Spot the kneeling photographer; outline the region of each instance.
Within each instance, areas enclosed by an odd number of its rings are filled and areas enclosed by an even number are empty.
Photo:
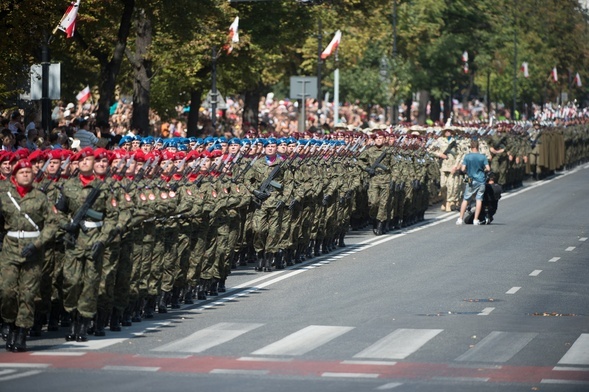
[[[460,210],[460,216],[455,223],[461,226],[464,222],[464,216],[470,199],[475,195],[476,201],[476,205],[473,225],[480,225],[479,216],[481,212],[486,179],[485,172],[489,172],[490,168],[488,160],[486,156],[479,152],[479,142],[473,139],[470,143],[470,148],[471,152],[464,156],[461,168],[462,172],[466,173],[467,177],[467,182]]]

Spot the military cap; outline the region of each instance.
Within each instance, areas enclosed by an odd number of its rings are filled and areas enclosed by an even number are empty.
[[[270,144],[278,144],[276,138],[266,138],[265,140],[264,138],[262,142],[264,147],[265,147]]]
[[[146,154],[141,150],[136,150],[133,155],[133,159],[138,162],[145,162],[146,160]]]
[[[242,144],[240,139],[236,137],[232,138],[231,138],[228,143],[231,145],[231,144],[235,144],[240,145]]]
[[[77,154],[78,156],[78,160],[81,159],[83,159],[90,156],[94,157],[94,150],[90,147],[85,147]]]
[[[109,156],[108,150],[107,150],[103,148],[96,148],[98,149],[94,150],[94,155],[95,159],[99,160],[105,158],[109,159],[109,161],[111,161],[110,154]]]
[[[17,174],[18,171],[24,168],[32,168],[32,163],[27,159],[20,159],[13,168],[12,173],[13,176]]]
[[[17,150],[13,153],[16,159],[17,160],[24,159],[28,157],[30,153],[31,152],[27,149],[25,148]]]
[[[46,160],[46,156],[44,152],[41,150],[35,150],[29,154],[28,159],[31,163],[38,162],[36,161]]]

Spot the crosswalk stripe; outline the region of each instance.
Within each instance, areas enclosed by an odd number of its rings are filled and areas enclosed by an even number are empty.
[[[298,355],[302,355],[348,332],[354,327],[332,326],[327,326],[311,325],[296,332],[282,339],[253,352],[252,355],[287,355],[291,356]]]
[[[443,331],[442,329],[397,329],[392,333],[381,339],[371,346],[355,355],[354,358],[394,359],[404,359],[419,349],[429,341]]]
[[[589,365],[589,333],[583,333],[579,337],[558,363],[561,365],[565,364],[570,365]]]
[[[187,337],[156,348],[152,350],[160,352],[165,351],[199,353],[216,346],[227,342],[236,338],[241,335],[260,327],[264,324],[250,323],[229,323],[223,322],[201,330],[194,333]]]
[[[457,358],[456,361],[475,362],[488,362],[499,363],[506,362],[510,359],[528,344],[532,340],[537,336],[537,333],[525,333],[507,332],[493,331],[471,349]]]
[[[24,372],[1,377],[0,381],[7,381],[31,376],[36,375],[42,373],[42,371],[38,370],[33,370],[25,372]]]

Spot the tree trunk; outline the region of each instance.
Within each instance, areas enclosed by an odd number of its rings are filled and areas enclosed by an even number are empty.
[[[145,8],[137,11],[136,28],[136,43],[135,54],[133,59],[134,73],[133,110],[132,116],[131,129],[139,129],[139,134],[145,136],[152,133],[149,121],[150,97],[150,83],[152,75],[152,62],[148,52],[151,46],[153,32],[152,27],[151,15],[147,15]]]
[[[253,90],[249,90],[245,92],[243,117],[244,132],[247,132],[251,128],[258,130],[259,114],[259,103],[261,95],[259,86]]]
[[[199,88],[191,91],[191,100],[190,107],[187,124],[187,137],[195,137],[200,136],[198,126],[199,110],[202,102],[203,88]]]
[[[427,105],[429,101],[430,97],[430,95],[429,91],[425,90],[420,90],[419,93],[418,119],[418,124],[425,124],[425,123],[427,116]]]
[[[411,122],[412,120],[411,108],[413,101],[412,97],[410,94],[409,97],[405,100],[405,104],[407,108],[405,115],[405,121],[407,122]]]
[[[432,98],[431,101],[431,108],[430,119],[436,123],[440,121],[441,109],[440,99]]]
[[[135,0],[122,0],[124,4],[124,8],[122,14],[116,44],[110,61],[105,61],[107,56],[102,56],[99,59],[101,67],[100,83],[99,92],[100,90],[99,106],[97,116],[97,120],[108,121],[117,79],[125,52],[127,41],[129,35],[132,22],[132,18],[135,5]]]

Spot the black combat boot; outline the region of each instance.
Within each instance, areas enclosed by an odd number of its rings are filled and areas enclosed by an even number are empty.
[[[200,279],[199,284],[198,284],[196,289],[197,291],[197,300],[205,300],[207,299],[206,292],[206,281],[202,279]]]
[[[218,280],[216,278],[212,278],[210,281],[208,289],[208,295],[213,296],[218,296],[218,292],[217,288],[218,284]]]
[[[257,253],[257,263],[255,269],[257,271],[263,271],[264,267],[265,257],[265,255],[263,251]]]
[[[218,292],[221,293],[225,293],[226,291],[226,285],[225,287],[226,282],[226,278],[224,279],[219,280],[218,285]]]
[[[344,241],[345,234],[343,233],[341,234],[340,234],[339,238],[338,247],[340,247],[341,248],[346,246],[345,242]]]
[[[58,331],[59,329],[59,318],[61,311],[61,307],[58,301],[52,301],[51,306],[51,310],[50,310],[48,323],[47,330],[50,331]]]
[[[19,327],[17,327],[15,335],[16,335],[13,347],[12,346],[12,351],[15,352],[23,352],[27,351],[26,343],[26,339],[28,332],[29,332],[27,328]]]
[[[66,342],[67,341],[75,341],[76,339],[76,335],[78,334],[80,327],[79,315],[77,311],[73,311],[70,317],[70,329],[68,333],[65,337]]]
[[[106,335],[105,330],[106,317],[106,313],[104,310],[98,309],[95,317],[94,328],[94,335],[98,337],[101,337]]]
[[[317,240],[315,240],[314,245],[313,255],[316,257],[319,257],[321,254],[321,241]]]
[[[295,253],[293,249],[289,248],[290,249],[287,249],[284,256],[284,260],[285,266],[293,266],[294,264],[294,255]]]
[[[167,313],[167,304],[170,297],[170,293],[168,292],[162,292],[159,297],[158,306],[158,313]]]
[[[171,308],[174,309],[178,309],[181,307],[180,302],[180,288],[178,287],[173,287],[171,297]]]
[[[12,351],[14,347],[16,339],[16,328],[14,324],[13,323],[11,324],[5,323],[8,329],[2,330],[6,332],[6,350],[8,351]]]
[[[276,269],[279,270],[284,269],[282,253],[282,251],[280,251],[274,253],[274,264]]]
[[[327,238],[324,238],[322,242],[322,254],[327,254],[329,253],[329,249],[328,244],[329,242]]]
[[[42,330],[43,326],[46,322],[47,318],[47,314],[42,314],[37,311],[36,310],[34,317],[34,322],[33,326],[30,331],[30,336],[33,337],[40,337],[42,334]]]
[[[314,245],[314,241],[312,239],[305,250],[305,255],[306,259],[311,259],[313,256]]]
[[[132,315],[132,310],[131,305],[128,305],[125,309],[122,316],[121,325],[127,327],[132,326],[132,319],[131,321]]]
[[[383,222],[378,220],[375,232],[376,235],[382,235],[383,233]]]
[[[121,327],[120,323],[121,319],[121,312],[115,307],[113,307],[110,318],[110,330],[116,332],[121,331]]]
[[[145,303],[144,310],[144,317],[147,319],[153,318],[154,316],[155,309],[156,305],[156,296],[152,295],[148,295],[147,300]]]
[[[270,252],[266,252],[265,259],[264,257],[264,262],[263,271],[266,272],[271,272],[272,270],[273,254]]]
[[[193,297],[193,287],[190,285],[189,285],[185,288],[184,299],[184,304],[189,305],[194,304]]]
[[[73,322],[71,314],[61,307],[60,312],[61,310],[60,325],[62,327],[66,327],[66,328],[71,326]]]
[[[89,325],[90,325],[91,320],[90,318],[80,317],[79,325],[80,325],[78,333],[76,335],[76,341],[79,342],[84,342],[88,341],[88,337],[87,337]]]
[[[241,249],[239,253],[239,258],[238,265],[241,266],[247,266],[247,249],[243,248],[245,249]]]
[[[2,339],[6,341],[10,332],[11,328],[11,324],[4,322],[2,325],[1,333],[2,335]]]
[[[134,322],[141,322],[142,320],[142,312],[144,299],[140,298],[135,301],[133,309],[133,313],[131,321]]]

